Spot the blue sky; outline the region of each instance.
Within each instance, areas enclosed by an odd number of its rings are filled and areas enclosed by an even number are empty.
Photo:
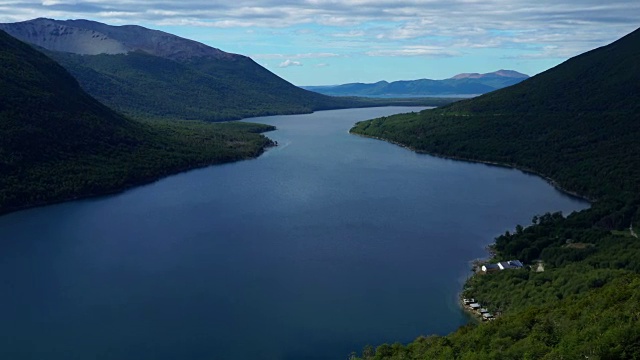
[[[510,69],[533,75],[556,65],[573,56],[608,43],[640,27],[640,1],[636,0],[482,0],[404,0],[392,1],[370,0],[246,0],[224,1],[197,0],[193,1],[143,0],[0,0],[0,22],[24,21],[39,17],[59,19],[90,19],[113,25],[135,24],[168,32],[204,43],[225,51],[247,55],[276,74],[297,85],[321,85],[357,82],[393,81],[424,78],[443,79],[464,72],[489,72],[501,69]]]

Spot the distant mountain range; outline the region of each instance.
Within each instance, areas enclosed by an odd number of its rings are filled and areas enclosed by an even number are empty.
[[[86,20],[74,20],[62,21],[41,18],[25,22],[0,24],[0,29],[19,39],[46,50],[47,54],[66,68],[87,92],[116,111],[139,118],[170,119],[194,119],[212,121],[236,119],[254,116],[308,112],[325,109],[364,106],[368,104],[354,100],[330,97],[296,87],[267,70],[246,56],[228,53],[206,45],[170,34],[137,26],[113,26]]]
[[[329,86],[304,86],[305,89],[321,93],[327,95],[342,96],[389,97],[445,96],[466,95],[479,95],[516,84],[530,77],[529,76],[512,70],[500,70],[498,71],[484,74],[474,73],[463,73],[448,79],[438,80],[424,79],[392,82],[382,81],[374,83],[353,83]]]

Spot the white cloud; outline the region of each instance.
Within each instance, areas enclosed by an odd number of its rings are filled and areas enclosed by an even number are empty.
[[[581,52],[579,48],[573,47],[569,47],[569,48],[552,45],[548,45],[550,46],[545,46],[540,49],[536,49],[536,51],[529,52],[525,52],[516,56],[506,57],[512,59],[539,59],[558,58],[560,59],[573,57]]]
[[[284,68],[292,66],[303,66],[303,64],[301,62],[297,61],[293,61],[289,59],[287,59],[279,64],[280,69],[281,68]]]
[[[43,6],[65,5],[74,5],[78,3],[75,1],[54,0],[53,0],[43,0],[42,3]]]
[[[338,57],[341,55],[334,53],[330,53],[312,53],[290,54],[255,54],[251,55],[251,58],[256,59],[304,59],[321,58],[325,58]]]
[[[297,58],[327,58],[338,57],[341,55],[334,53],[325,52],[323,53],[310,53],[298,54],[294,56]]]
[[[38,2],[27,0],[8,0],[1,3],[11,5],[7,12],[0,15],[0,21],[10,18],[20,9],[43,10],[42,16],[48,16],[56,6],[68,13],[71,18],[86,17],[104,11],[120,11],[130,14],[126,20],[136,23],[142,20],[165,21],[171,19],[176,20],[201,21],[203,25],[218,24],[225,26],[257,26],[274,27],[305,23],[313,23],[335,26],[345,26],[372,21],[384,21],[398,23],[398,36],[406,36],[414,32],[421,33],[433,30],[451,31],[470,26],[478,29],[495,28],[539,28],[539,24],[548,24],[585,26],[591,24],[628,24],[636,25],[640,9],[640,3],[636,0],[579,0],[487,0],[480,1],[460,0],[400,0],[394,1],[372,0],[299,0],[239,0],[231,2],[200,0],[180,2],[164,0],[92,0],[79,3],[75,0],[45,0]]]
[[[345,32],[340,32],[331,34],[331,36],[336,37],[349,38],[362,37],[366,35],[365,31],[361,30],[354,30],[356,29]]]
[[[115,24],[145,24],[161,26],[183,26],[248,30],[281,29],[296,26],[294,33],[298,36],[312,36],[310,28],[316,29],[323,25],[336,30],[325,32],[326,38],[361,41],[360,46],[379,47],[393,43],[400,49],[370,50],[371,54],[394,54],[398,56],[433,55],[436,50],[409,48],[404,46],[448,46],[450,54],[464,52],[464,49],[508,47],[530,50],[532,46],[539,56],[556,56],[579,53],[612,41],[638,27],[640,16],[640,0],[487,0],[241,0],[227,1],[193,0],[180,2],[169,0],[93,0],[86,1],[70,0],[0,0],[0,22],[22,21],[38,17],[49,17],[61,19],[84,18]],[[549,46],[572,51],[548,51]],[[287,59],[301,58],[284,55]]]
[[[453,56],[460,55],[457,51],[436,47],[430,46],[424,46],[416,45],[414,46],[406,46],[401,48],[387,49],[382,49],[374,50],[366,52],[366,55],[378,57],[383,56],[397,57],[398,56],[414,56],[437,57],[449,57]]]

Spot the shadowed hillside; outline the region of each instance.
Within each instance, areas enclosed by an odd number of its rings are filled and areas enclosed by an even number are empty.
[[[190,168],[257,156],[271,141],[255,132],[273,129],[268,126],[244,123],[211,125],[191,122],[179,123],[158,122],[150,124],[133,121],[114,112],[84,92],[73,77],[63,68],[40,52],[0,31],[0,168],[0,213],[24,207],[120,190],[137,184],[151,181],[161,176]]]
[[[378,119],[358,123],[351,132],[393,141],[420,151],[443,156],[504,164],[530,170],[549,177],[566,189],[597,200],[590,209],[564,217],[561,213],[534,216],[529,226],[519,225],[497,237],[492,249],[495,254],[493,261],[519,259],[532,267],[474,276],[464,284],[463,297],[472,297],[499,317],[485,324],[472,323],[447,336],[421,337],[407,345],[395,344],[364,348],[361,359],[636,359],[640,357],[640,317],[634,305],[640,298],[640,244],[637,233],[640,222],[640,62],[640,29],[615,42],[573,58],[558,66],[509,88],[433,110]]]
[[[511,87],[478,97],[414,115],[403,115],[359,123],[351,132],[392,140],[424,152],[475,160],[497,162],[535,171],[554,179],[562,186],[576,192],[595,198],[627,192],[636,194],[640,188],[640,114],[640,31],[635,31],[616,42],[573,58],[556,67]]]
[[[113,26],[86,20],[61,21],[42,18],[18,23],[0,24],[0,28],[19,39],[47,50],[47,54],[66,68],[89,94],[118,112],[141,119],[194,120],[218,121],[279,114],[307,113],[318,110],[353,107],[376,106],[405,103],[375,101],[363,99],[330,97],[299,88],[280,78],[245,56],[230,53],[170,34],[137,26]],[[442,103],[414,101],[418,105],[438,105]]]

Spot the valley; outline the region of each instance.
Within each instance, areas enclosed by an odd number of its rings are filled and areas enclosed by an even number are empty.
[[[46,354],[49,359],[85,358],[107,353],[113,358],[162,359],[217,357],[232,360],[257,359],[345,359],[353,349],[390,340],[408,342],[421,333],[446,335],[469,321],[456,304],[456,297],[469,271],[469,260],[482,256],[490,238],[517,223],[529,220],[531,214],[550,210],[568,213],[589,207],[587,202],[564,195],[539,178],[513,170],[420,155],[385,142],[353,136],[346,132],[355,121],[421,110],[410,106],[322,111],[311,114],[263,117],[250,120],[278,128],[266,134],[279,144],[253,160],[217,165],[174,175],[116,194],[25,210],[0,217],[0,232],[7,241],[0,256],[0,280],[14,289],[0,299],[4,326],[0,326],[0,352],[15,360],[27,359],[30,354]],[[30,341],[28,350],[19,345]]]
[[[284,114],[308,113],[320,110],[394,105],[405,106],[436,106],[452,102],[457,99],[422,98],[406,99],[373,99],[350,97],[332,97],[299,88],[277,76],[246,56],[230,53],[170,34],[137,26],[113,26],[85,20],[63,21],[42,18],[19,23],[0,24],[0,28],[19,39],[37,46],[71,73],[87,93],[114,110],[132,118],[150,120],[194,120],[211,122],[234,120],[250,117]]]
[[[614,42],[573,57],[532,77],[508,69],[490,73],[465,73],[443,80],[398,81],[298,88],[250,58],[164,32],[133,25],[113,26],[94,21],[38,19],[0,25],[0,234],[5,241],[0,272],[11,290],[0,302],[6,326],[0,327],[2,354],[14,359],[73,358],[222,358],[394,360],[399,359],[547,359],[570,358],[633,359],[640,355],[640,319],[635,305],[640,297],[640,245],[634,231],[640,222],[640,29]],[[492,262],[519,259],[524,268],[469,277],[469,261],[485,257],[488,244]],[[470,321],[457,306],[458,296],[474,297],[499,318],[486,324]],[[415,45],[409,52],[453,58],[454,53]],[[468,99],[427,97],[435,95],[474,95]],[[288,59],[280,65],[303,67],[302,62]],[[341,55],[323,52],[316,56],[344,59]],[[293,54],[299,60],[312,54]]]

